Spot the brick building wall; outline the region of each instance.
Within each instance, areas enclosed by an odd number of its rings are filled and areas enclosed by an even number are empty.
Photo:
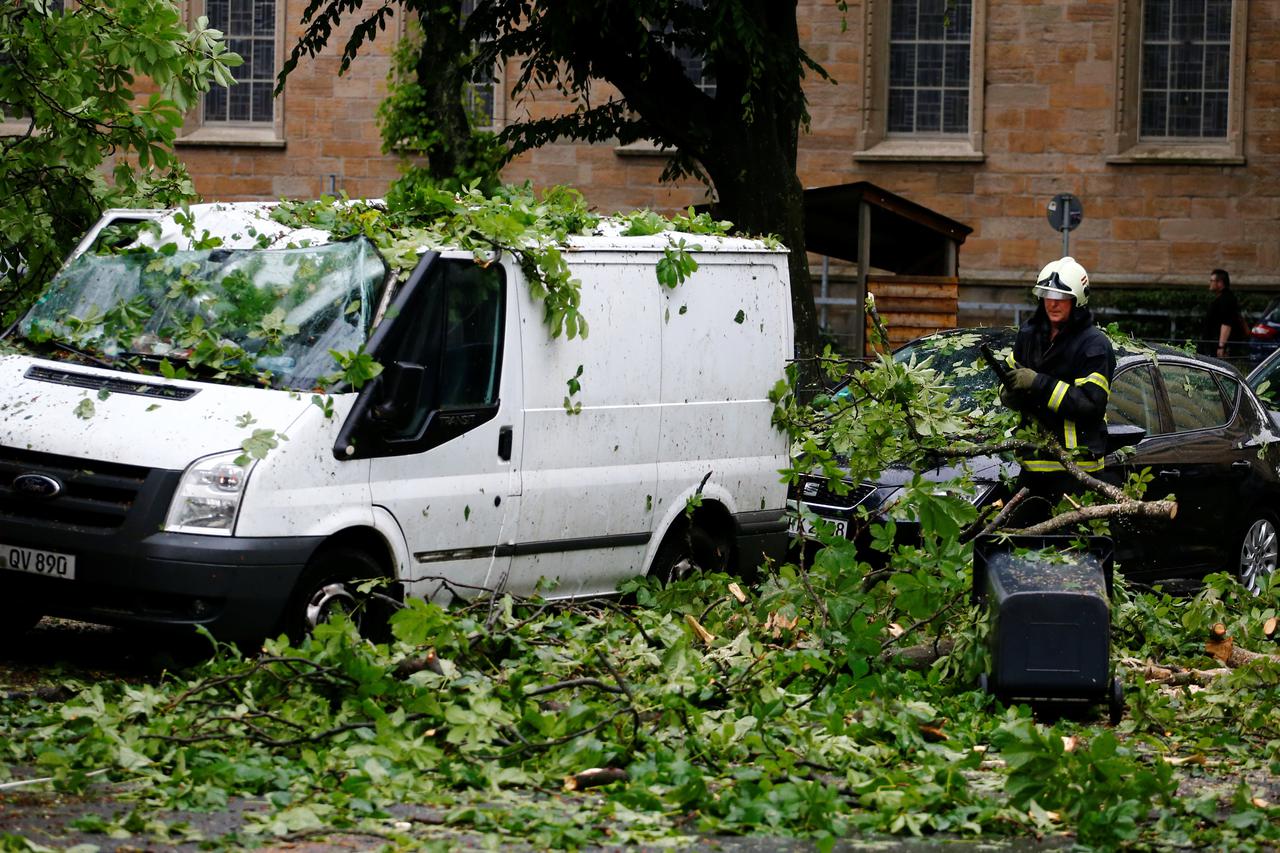
[[[1203,288],[1210,268],[1226,266],[1241,289],[1280,287],[1280,0],[1234,0],[1234,15],[1246,15],[1243,62],[1234,72],[1244,79],[1239,156],[1175,162],[1127,157],[1117,129],[1121,123],[1124,74],[1134,75],[1122,38],[1142,6],[1134,0],[976,0],[975,66],[982,75],[974,93],[981,105],[971,130],[979,152],[879,156],[867,141],[877,83],[867,33],[883,23],[887,0],[852,3],[843,17],[832,0],[799,0],[800,31],[808,50],[839,82],[807,81],[812,123],[800,142],[799,173],[806,187],[867,180],[973,227],[959,257],[962,301],[1021,301],[1028,277],[1061,252],[1061,237],[1046,223],[1045,205],[1056,193],[1071,192],[1084,202],[1085,220],[1071,236],[1071,249],[1100,287],[1172,285]],[[390,39],[383,38],[340,79],[335,54],[302,62],[286,89],[281,147],[183,146],[199,191],[211,198],[311,196],[334,186],[356,196],[381,194],[400,169],[395,159],[382,155],[374,114],[384,88]],[[646,206],[669,213],[707,198],[699,183],[657,184],[665,160],[650,149],[600,144],[558,144],[523,155],[504,172],[507,181],[575,185],[603,213]],[[552,92],[519,103],[500,103],[496,123],[557,112],[565,107]],[[288,0],[286,14],[292,34],[304,1]]]
[[[389,30],[356,60],[343,76],[338,76],[340,49],[350,33],[350,25],[334,31],[330,50],[316,58],[302,59],[290,78],[283,96],[275,100],[276,120],[271,133],[238,133],[233,129],[213,134],[193,113],[176,145],[191,174],[197,191],[207,200],[254,200],[287,198],[313,198],[333,190],[346,192],[352,197],[379,197],[400,173],[399,158],[384,155],[375,113],[385,94],[391,51],[397,33]],[[274,51],[276,70],[303,30],[300,22],[307,0],[281,0],[278,18],[282,27]],[[187,15],[200,14],[199,0],[185,2]]]

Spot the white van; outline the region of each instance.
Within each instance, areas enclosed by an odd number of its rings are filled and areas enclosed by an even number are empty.
[[[362,238],[334,243],[325,231],[291,229],[270,220],[268,204],[193,206],[195,233],[222,238],[216,249],[193,248],[174,211],[111,211],[96,225],[32,310],[9,332],[0,365],[0,623],[9,634],[47,614],[113,624],[204,625],[220,637],[256,639],[283,629],[298,633],[354,593],[348,581],[383,575],[394,593],[448,600],[492,591],[565,597],[609,594],[627,577],[679,568],[686,560],[746,572],[785,546],[786,436],[772,426],[768,391],[781,378],[793,344],[786,253],[754,240],[685,235],[571,237],[563,248],[591,328],[587,338],[552,337],[518,263],[508,253],[485,265],[464,251],[426,250],[412,275],[399,287],[372,243]],[[331,352],[357,352],[362,346],[385,370],[361,388],[330,387],[330,396],[313,391],[336,368]],[[698,244],[696,273],[674,290],[659,285],[654,268],[673,236]],[[134,239],[151,246],[178,245],[168,256],[89,251],[123,224],[141,219],[159,224]],[[196,279],[221,283],[219,316],[255,316],[253,329],[204,329]],[[271,381],[241,378],[218,354],[229,335],[242,360],[266,339],[276,344],[254,364]],[[133,324],[128,351],[72,349],[108,322]],[[185,303],[188,324],[176,339],[165,318]],[[202,348],[203,367],[183,377],[183,358]]]

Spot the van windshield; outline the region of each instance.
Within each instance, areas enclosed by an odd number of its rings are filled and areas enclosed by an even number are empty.
[[[81,255],[60,272],[18,326],[19,333],[31,343],[75,350],[93,361],[132,370],[148,365],[168,375],[189,374],[239,384],[265,384],[293,390],[313,389],[338,367],[332,354],[355,351],[366,342],[376,301],[387,274],[386,264],[370,240],[362,238],[302,248],[175,251],[173,247],[130,249],[121,253]]]

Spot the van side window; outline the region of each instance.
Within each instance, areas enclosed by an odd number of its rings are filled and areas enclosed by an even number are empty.
[[[498,400],[498,373],[503,311],[503,297],[501,281],[494,268],[484,268],[476,264],[464,266],[449,264],[445,278],[445,317],[444,348],[441,367],[439,404],[441,408],[458,406],[469,407],[491,405]]]
[[[504,307],[504,279],[499,264],[483,267],[470,260],[443,259],[434,264],[415,301],[402,316],[394,318],[398,333],[388,352],[379,354],[386,371],[384,385],[397,402],[397,407],[381,414],[381,433],[383,440],[394,444],[422,441],[434,411],[493,407],[498,401]]]

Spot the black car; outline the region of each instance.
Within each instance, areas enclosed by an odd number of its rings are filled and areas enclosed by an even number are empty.
[[[1251,591],[1276,570],[1280,542],[1280,420],[1235,370],[1224,363],[1165,347],[1152,349],[1119,342],[1107,418],[1109,430],[1137,427],[1146,434],[1129,452],[1108,456],[1108,464],[1127,474],[1149,468],[1153,479],[1146,492],[1148,499],[1176,495],[1178,510],[1175,520],[1132,527],[1112,522],[1117,561],[1128,578],[1143,581],[1194,579],[1215,571],[1232,571]],[[979,354],[983,342],[997,351],[1010,350],[1016,331],[1010,327],[948,331],[912,341],[893,353],[896,361],[929,360],[962,408],[971,408],[976,394],[997,382]],[[858,508],[863,506],[873,519],[888,512],[900,487],[914,475],[907,468],[889,468],[874,482],[851,484],[847,495],[839,496],[821,476],[802,477],[791,489],[791,503],[834,523],[841,534],[858,536]],[[1020,468],[1011,458],[979,457],[966,463],[977,489],[970,499],[980,507],[1009,496],[1011,483]],[[944,482],[955,478],[959,470],[945,467],[921,473],[926,479]],[[1280,360],[1274,359],[1276,384],[1280,387]]]

